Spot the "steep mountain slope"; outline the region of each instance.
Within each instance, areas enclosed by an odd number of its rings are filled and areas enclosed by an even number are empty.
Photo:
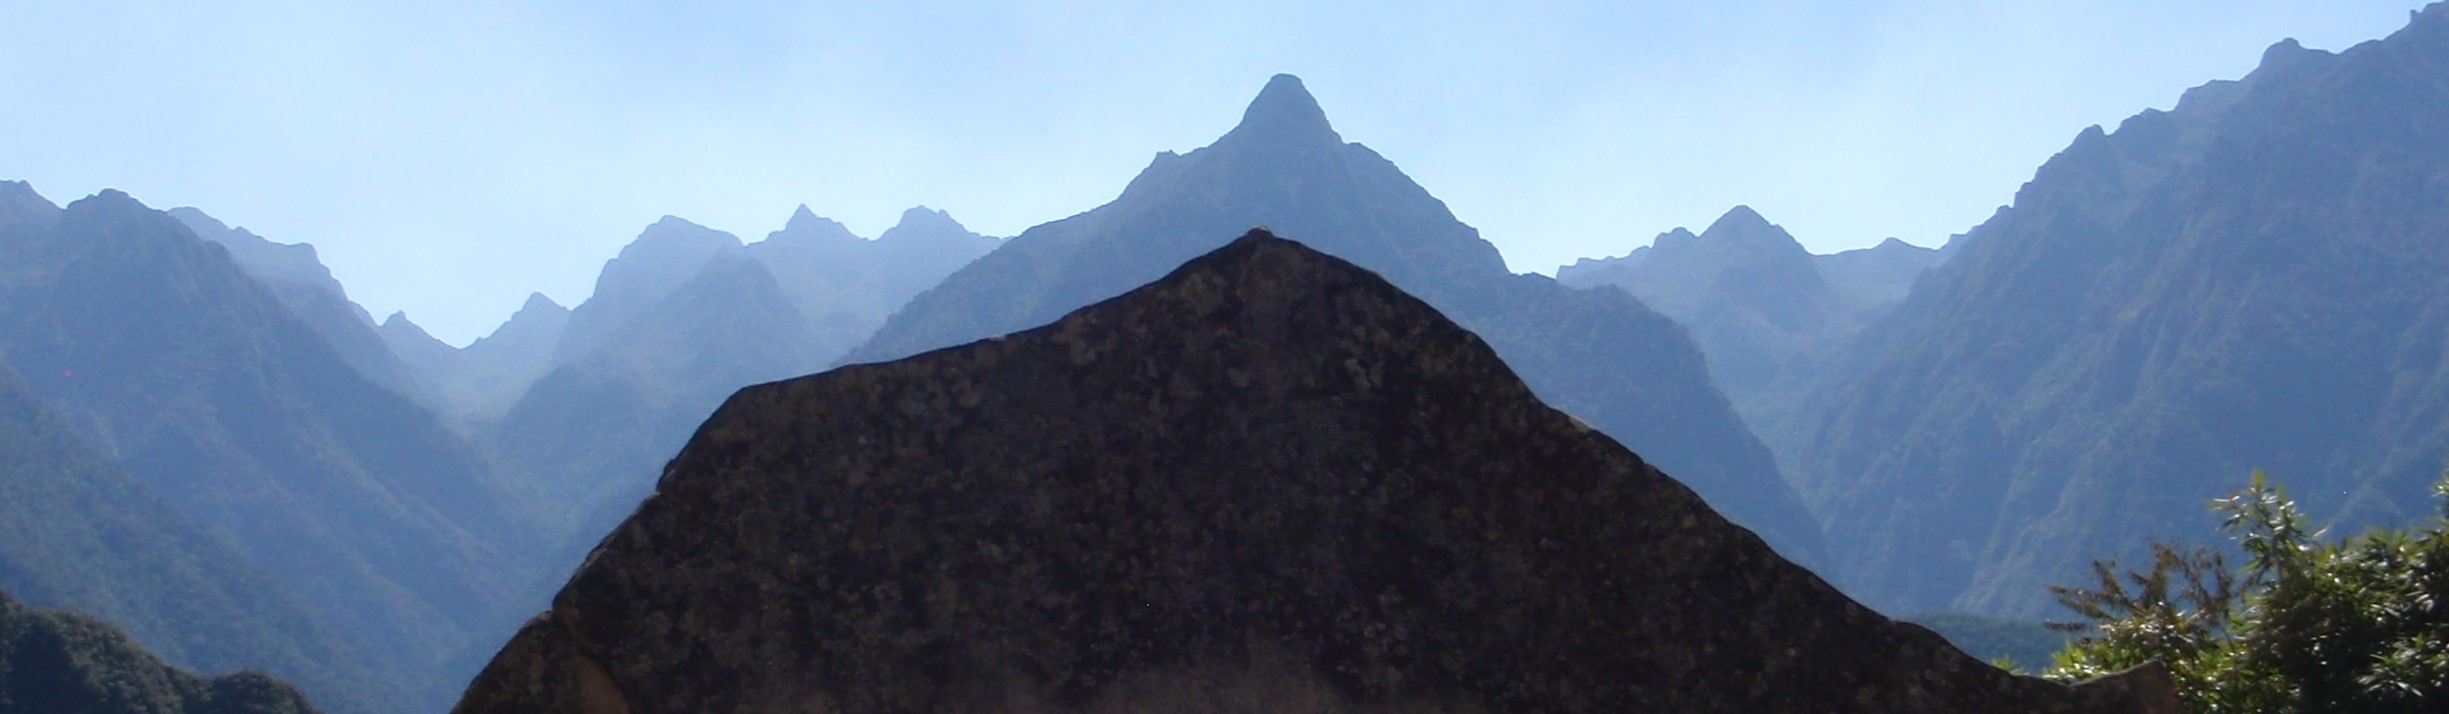
[[[488,424],[499,417],[552,366],[553,351],[570,319],[570,311],[540,293],[532,293],[519,310],[493,332],[462,348],[455,348],[431,336],[402,313],[392,314],[378,328],[379,336],[433,395],[440,411],[464,424]]]
[[[256,669],[274,672],[342,702],[352,695],[399,696],[398,689],[381,685],[340,636],[320,624],[281,587],[114,465],[79,442],[65,424],[20,387],[15,375],[0,365],[0,590],[12,592],[34,607],[75,609],[112,621],[147,648],[179,666],[208,671]],[[364,701],[342,708],[362,711]]]
[[[605,268],[594,297],[575,311],[558,353],[589,340],[578,320],[621,322],[529,388],[491,430],[496,450],[525,476],[527,498],[546,512],[564,548],[557,557],[572,562],[641,497],[662,465],[723,398],[743,386],[816,371],[866,337],[910,297],[999,243],[967,231],[943,212],[914,207],[877,240],[864,239],[800,206],[783,229],[745,247],[730,235],[668,217],[648,229]],[[675,266],[696,265],[696,273],[674,282]]]
[[[0,714],[307,714],[316,711],[295,688],[260,674],[246,673],[208,679],[172,668],[149,654],[109,624],[75,614],[29,610],[0,591]]]
[[[180,207],[166,211],[199,237],[227,248],[232,261],[271,290],[274,296],[334,348],[344,360],[366,378],[398,394],[424,403],[431,398],[403,363],[375,333],[370,315],[347,296],[344,288],[323,265],[312,245],[275,243],[243,229],[234,229],[193,207]]]
[[[553,364],[560,367],[583,358],[636,317],[696,275],[716,256],[737,254],[743,247],[738,237],[672,216],[665,216],[645,230],[602,269],[590,298],[573,309],[571,316],[553,351]]]
[[[1540,402],[1484,342],[1371,272],[1258,230],[1152,284],[1030,331],[886,364],[857,366],[740,392],[684,448],[651,498],[596,551],[545,615],[532,621],[472,685],[458,712],[1009,711],[1212,711],[2141,712],[2143,701],[2004,674],[1955,651],[1936,635],[1858,606],[1605,436]]]
[[[114,190],[72,204],[43,230],[16,234],[0,255],[0,349],[35,394],[61,413],[85,439],[192,520],[220,537],[350,638],[386,680],[430,687],[448,679],[438,671],[441,653],[466,642],[503,608],[502,579],[519,565],[502,547],[530,539],[526,518],[504,507],[483,460],[428,411],[368,381],[217,246],[199,239],[179,222]],[[414,700],[385,703],[414,709]]]
[[[2173,112],[2144,111],[2111,134],[2092,127],[2041,168],[2008,208],[1972,232],[1962,253],[1926,276],[1892,318],[1870,332],[1807,406],[1783,451],[1825,522],[1859,594],[1899,612],[1941,608],[2032,616],[2046,611],[2043,584],[2073,581],[2088,558],[2133,553],[2152,536],[2197,539],[2205,523],[2202,503],[2234,488],[2251,468],[2267,469],[2291,485],[2312,513],[2343,513],[2341,528],[2402,519],[2401,504],[2418,504],[2449,449],[2449,223],[2449,87],[2449,6],[2434,4],[2389,38],[2332,55],[2281,42],[2244,81],[2213,83],[2187,93]]]
[[[1826,352],[1860,329],[1859,304],[1836,291],[1823,276],[1813,256],[1788,233],[1745,206],[1734,207],[1697,236],[1681,228],[1659,236],[1639,260],[1621,259],[1608,263],[1584,262],[1581,269],[1559,272],[1563,284],[1578,288],[1617,286],[1685,327],[1708,360],[1712,376],[1749,424],[1768,423],[1792,401],[1792,393],[1817,375]]]
[[[791,300],[761,263],[734,253],[709,260],[699,274],[632,319],[585,358],[556,370],[537,383],[503,419],[497,430],[497,450],[527,478],[525,497],[539,506],[560,532],[575,518],[599,508],[607,498],[639,495],[631,486],[649,482],[702,419],[737,388],[820,370],[824,362]]]
[[[876,362],[1041,325],[1071,310],[1154,279],[1253,225],[1265,225],[1383,274],[1487,339],[1540,394],[1675,472],[1717,507],[1796,558],[1814,563],[1823,551],[1815,525],[1778,472],[1766,449],[1751,436],[1708,378],[1706,364],[1680,328],[1620,292],[1575,291],[1542,277],[1509,275],[1496,250],[1389,162],[1364,146],[1344,143],[1298,79],[1280,74],[1253,100],[1239,125],[1211,146],[1184,155],[1160,154],[1111,204],[1031,229],[916,297],[845,362]]]

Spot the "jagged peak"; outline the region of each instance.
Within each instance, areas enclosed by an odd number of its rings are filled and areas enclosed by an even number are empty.
[[[1747,205],[1737,205],[1714,222],[1701,234],[1702,240],[1748,247],[1764,247],[1801,254],[1807,253],[1800,243],[1781,227],[1771,222]]]
[[[540,292],[532,292],[526,299],[515,315],[519,313],[528,313],[532,311],[542,313],[567,313],[569,309]]]
[[[899,234],[911,231],[923,231],[929,233],[971,233],[960,223],[951,217],[948,212],[921,205],[905,210],[896,225],[880,236],[878,240],[884,240]]]
[[[46,219],[57,214],[60,209],[47,198],[43,196],[32,187],[29,181],[0,181],[0,221],[10,220],[11,214],[32,214]]]
[[[1342,143],[1322,109],[1299,78],[1290,74],[1274,75],[1246,109],[1242,120],[1219,144],[1237,138],[1283,141],[1322,141]]]
[[[804,202],[796,208],[782,230],[769,233],[765,241],[806,241],[840,243],[857,243],[865,240],[852,232],[841,222],[815,214]]]
[[[630,255],[633,251],[642,249],[655,250],[662,246],[678,246],[689,245],[713,247],[722,250],[735,249],[741,246],[739,239],[730,233],[714,229],[674,216],[666,215],[642,231],[633,242],[622,251],[622,255]]]

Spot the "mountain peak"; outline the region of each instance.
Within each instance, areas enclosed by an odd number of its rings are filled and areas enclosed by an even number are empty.
[[[1985,667],[1929,632],[1855,605],[1620,444],[1539,400],[1490,345],[1376,273],[1258,228],[1148,284],[1031,330],[910,357],[741,389],[722,405],[661,473],[657,488],[473,680],[455,712],[624,711],[760,711],[784,701],[823,701],[831,711],[1329,711],[1356,703],[1428,711],[2142,711],[2136,703]]]
[[[1756,211],[1747,205],[1736,205],[1724,214],[1705,230],[1704,234],[1716,233],[1726,230],[1753,230],[1775,227]]]
[[[970,232],[956,220],[949,216],[948,212],[921,205],[906,210],[893,228],[887,230],[884,235],[890,235],[908,231],[921,230],[932,233],[939,232],[966,233]]]
[[[1299,78],[1290,74],[1276,74],[1246,109],[1241,123],[1225,136],[1227,140],[1237,137],[1264,137],[1280,140],[1313,140],[1322,138],[1333,143],[1341,142],[1321,108]]]
[[[557,312],[566,313],[568,309],[540,292],[532,292],[517,312],[523,313],[531,311],[538,311],[542,313],[550,313]]]

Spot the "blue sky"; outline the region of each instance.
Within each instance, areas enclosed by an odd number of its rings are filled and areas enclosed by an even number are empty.
[[[2351,0],[1960,2],[1206,3],[116,2],[0,0],[0,178],[28,180],[58,203],[116,186],[159,208],[188,204],[280,242],[312,242],[355,297],[379,315],[398,309],[457,344],[488,331],[534,290],[573,305],[590,291],[595,270],[650,221],[669,213],[758,240],[803,203],[872,237],[912,204],[944,208],[977,231],[1003,236],[1107,202],[1157,151],[1194,149],[1222,134],[1271,73],[1301,74],[1344,136],[1387,155],[1501,249],[1517,272],[1547,272],[1576,257],[1621,254],[1674,226],[1702,227],[1733,204],[1750,204],[1820,253],[1892,237],[1931,246],[1981,221],[2080,129],[2172,103],[2185,87],[2250,71],[2264,47],[2287,36],[2332,51],[2394,31],[2420,2]]]

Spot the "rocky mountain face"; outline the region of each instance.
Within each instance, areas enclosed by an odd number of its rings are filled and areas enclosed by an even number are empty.
[[[530,622],[472,684],[456,712],[1011,711],[1268,711],[2151,712],[2136,691],[2076,688],[2006,674],[1955,651],[1936,635],[1856,605],[1607,436],[1542,403],[1486,343],[1372,272],[1257,230],[1147,286],[1029,331],[885,364],[862,365],[742,391],[723,406],[666,470],[654,496],[602,543],[543,615]]]
[[[1381,273],[1487,339],[1539,394],[1667,467],[1738,522],[1761,531],[1775,546],[1810,563],[1823,552],[1816,526],[1783,480],[1768,452],[1748,431],[1710,380],[1705,363],[1682,329],[1621,292],[1575,291],[1543,277],[1510,274],[1496,250],[1388,161],[1364,146],[1344,142],[1298,79],[1280,74],[1251,103],[1239,125],[1211,146],[1182,155],[1163,153],[1110,204],[1063,220],[1034,227],[915,298],[844,362],[878,362],[1045,324],[1067,312],[1148,282],[1254,225],[1264,225]]]
[[[1859,330],[1863,308],[1853,297],[1839,293],[1823,275],[1816,258],[1784,230],[1745,205],[1735,207],[1697,236],[1681,228],[1659,235],[1651,246],[1610,262],[1582,261],[1577,269],[1559,270],[1560,282],[1573,288],[1619,287],[1687,328],[1708,361],[1712,376],[1749,424],[1769,423],[1792,402],[1792,394],[1818,375],[1825,353]]]
[[[429,686],[449,681],[442,660],[493,627],[506,599],[502,579],[522,567],[514,545],[531,540],[529,519],[505,504],[483,459],[427,410],[365,378],[259,282],[241,270],[223,247],[202,240],[180,222],[115,191],[106,191],[42,219],[15,218],[0,243],[0,354],[24,379],[26,390],[58,413],[82,440],[279,583],[347,639],[384,681]],[[383,705],[411,710],[449,694],[425,689]]]
[[[208,679],[169,666],[142,649],[110,624],[80,615],[30,610],[0,591],[0,714],[310,714],[316,710],[295,688],[261,674],[249,672]]]
[[[2045,584],[2076,582],[2089,559],[2135,553],[2154,536],[2198,540],[2208,524],[2202,504],[2237,487],[2251,469],[2267,469],[2314,513],[2343,513],[2335,529],[2403,520],[2424,497],[2449,447],[2449,227],[2449,124],[2428,119],[2449,116],[2449,6],[2432,5],[2391,36],[2332,55],[2281,42],[2247,79],[2195,88],[2171,112],[2145,111],[2108,133],[2094,126],[2043,166],[2009,207],[1973,231],[1961,253],[1927,275],[1892,317],[1867,333],[1808,402],[1779,448],[1824,520],[1854,592],[1896,612],[1950,608],[2012,615],[2046,612]]]
[[[64,421],[22,389],[16,377],[0,365],[0,590],[13,593],[31,607],[73,609],[115,622],[135,642],[177,666],[207,671],[271,670],[337,697],[381,693],[397,696],[398,688],[382,686],[342,637],[322,625],[280,585],[105,458],[83,444]],[[0,613],[14,609],[0,595]],[[0,693],[0,702],[23,701]],[[13,639],[0,635],[2,650]]]
[[[180,207],[166,211],[199,237],[227,249],[233,263],[266,286],[277,299],[328,343],[347,363],[372,382],[403,396],[426,403],[432,398],[411,372],[375,332],[375,325],[367,311],[346,296],[345,288],[333,277],[310,244],[279,244],[240,228],[234,229],[193,207]]]
[[[550,369],[553,350],[569,321],[571,311],[539,293],[532,293],[517,312],[490,334],[460,349],[431,336],[404,313],[394,313],[377,328],[381,337],[435,397],[438,410],[463,424],[480,425],[499,419],[519,397]]]

